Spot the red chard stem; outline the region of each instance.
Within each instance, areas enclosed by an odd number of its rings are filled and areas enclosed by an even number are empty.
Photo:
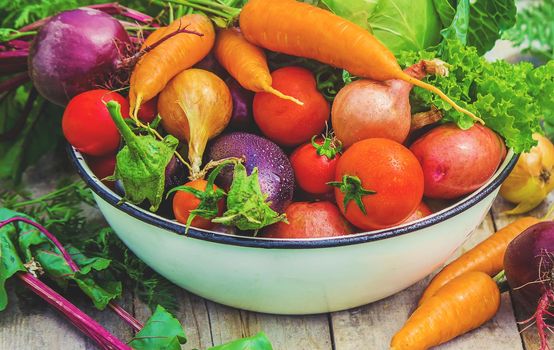
[[[129,346],[116,337],[93,319],[78,308],[62,296],[56,292],[30,273],[20,273],[16,275],[23,283],[37,295],[59,311],[69,319],[73,324],[87,335],[97,342],[102,349],[125,350],[132,350]]]
[[[144,327],[142,323],[135,318],[124,309],[118,304],[112,301],[108,305],[113,312],[117,314],[120,318],[127,322],[136,332],[138,332]]]
[[[26,72],[24,73],[18,74],[11,78],[0,83],[0,94],[7,92],[16,88],[24,84],[30,80],[30,79],[27,73]],[[2,66],[0,64],[0,71],[2,70]]]
[[[154,18],[150,16],[130,8],[123,6],[116,2],[114,3],[110,3],[95,5],[87,6],[89,7],[106,13],[112,15],[119,15],[136,21],[141,23],[148,24],[152,23],[154,20]]]

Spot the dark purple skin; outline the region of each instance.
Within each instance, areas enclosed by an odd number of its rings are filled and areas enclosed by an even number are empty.
[[[294,188],[294,174],[288,158],[284,152],[274,143],[260,136],[242,132],[233,132],[219,137],[210,144],[206,153],[209,159],[218,160],[230,157],[244,157],[245,161],[244,164],[249,175],[254,167],[258,167],[260,187],[263,193],[268,195],[268,201],[272,201],[271,208],[280,213],[284,212],[287,206],[292,201]],[[227,191],[232,183],[233,172],[231,167],[226,167],[217,178],[216,184]]]
[[[194,69],[195,68],[206,70],[211,72],[217,75],[223,79],[227,76],[227,74],[225,70],[219,63],[216,59],[212,51],[201,60],[201,61],[194,65]]]
[[[229,76],[225,80],[225,82],[229,88],[232,97],[233,105],[232,115],[229,126],[232,130],[243,131],[251,131],[255,125],[252,113],[252,106],[254,95],[254,93],[245,89],[233,78]]]
[[[524,231],[513,240],[508,246],[504,258],[504,265],[506,277],[511,288],[517,293],[519,293],[528,304],[529,311],[533,312],[537,305],[537,302],[544,292],[546,288],[553,289],[554,285],[554,221],[549,221],[535,224]],[[542,283],[532,283],[540,280],[542,276],[546,282]],[[538,275],[540,270],[543,276]]]
[[[100,11],[87,8],[82,8],[63,12],[51,18],[40,30],[33,42],[29,55],[29,74],[37,90],[48,100],[64,107],[72,97],[82,92],[104,86],[109,79],[116,74],[131,44],[130,38],[121,24],[114,18]]]

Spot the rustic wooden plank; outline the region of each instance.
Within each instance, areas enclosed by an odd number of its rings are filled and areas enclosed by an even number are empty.
[[[492,214],[497,228],[501,228],[523,215],[516,215],[516,216],[504,214],[504,211],[511,209],[513,205],[503,199],[499,196],[493,205]],[[534,326],[528,328],[523,324],[518,324],[519,329],[522,330],[521,336],[525,350],[539,350],[540,346],[539,338],[536,327]],[[514,310],[517,320],[521,322],[529,317],[529,311],[525,309],[525,304],[516,294],[512,294],[512,300],[514,304]],[[545,201],[531,212],[523,214],[538,217],[543,217],[554,203],[554,193],[551,193]],[[554,338],[552,334],[548,334],[549,338],[549,347],[554,348]]]
[[[179,305],[178,309],[173,315],[179,319],[185,330],[188,340],[183,349],[205,349],[213,346],[208,311],[205,300],[195,295],[184,290],[179,290],[177,297],[179,301]],[[149,318],[151,314],[150,309],[139,299],[135,297],[134,304],[134,309],[137,319],[143,321]]]
[[[218,345],[242,337],[253,335],[260,331],[264,331],[270,339],[275,350],[303,349],[316,350],[328,350],[332,349],[328,315],[294,316],[270,315],[239,310],[208,301],[208,307],[214,344]]]
[[[331,314],[335,346],[337,350],[372,349],[387,349],[393,335],[403,324],[416,305],[418,299],[430,278],[424,280],[397,294],[383,300],[359,308]],[[510,299],[507,295],[503,296],[500,310],[496,317],[478,329],[436,348],[444,350],[458,350],[491,349],[518,350],[522,349],[521,341],[515,323]],[[462,247],[456,252],[455,256],[472,247],[494,231],[492,218],[489,214],[485,220]]]

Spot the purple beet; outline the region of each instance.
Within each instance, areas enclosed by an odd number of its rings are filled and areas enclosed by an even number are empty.
[[[248,131],[253,129],[255,125],[252,114],[252,106],[254,93],[245,89],[233,78],[229,76],[225,80],[226,83],[230,90],[233,102],[233,107],[231,119],[229,126],[231,129],[239,131]]]
[[[216,59],[212,51],[201,60],[201,61],[194,65],[195,68],[206,70],[211,72],[217,75],[223,79],[227,76],[227,72],[225,70],[219,63]]]
[[[131,43],[129,36],[122,25],[114,18],[100,11],[88,8],[81,8],[60,13],[53,17],[42,27],[34,40],[29,56],[29,74],[35,86],[42,96],[54,103],[64,106],[74,96],[82,92],[103,86],[118,73],[122,60],[127,53]]]
[[[252,134],[241,132],[235,132],[218,137],[208,147],[207,158],[217,160],[230,157],[244,157],[245,161],[244,165],[250,175],[254,167],[257,167],[259,171],[259,180],[262,192],[268,195],[268,200],[272,202],[271,207],[276,211],[282,213],[291,201],[293,197],[294,183],[294,174],[288,158],[284,152],[274,143],[262,137]],[[224,168],[215,183],[227,191],[231,185],[233,173],[231,167]]]
[[[542,349],[547,349],[547,329],[551,327],[546,323],[546,319],[552,316],[551,312],[554,307],[554,221],[537,223],[525,230],[508,245],[504,258],[504,267],[507,280],[514,293],[519,293],[527,303],[532,315],[528,322],[534,322],[537,326]]]

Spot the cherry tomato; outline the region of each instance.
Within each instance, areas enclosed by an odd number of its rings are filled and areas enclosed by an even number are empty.
[[[269,93],[263,92],[256,93],[253,103],[253,112],[255,121],[265,136],[276,143],[283,146],[294,146],[309,141],[312,136],[321,132],[324,128],[330,113],[329,104],[317,89],[315,78],[309,70],[299,67],[290,66],[275,70],[272,74],[274,88],[286,95],[294,97],[304,103],[302,106]]]
[[[335,189],[335,197],[340,210],[350,223],[364,230],[375,230],[394,226],[402,222],[415,211],[422,199],[424,182],[422,169],[417,159],[406,147],[392,140],[380,138],[373,138],[360,141],[349,147],[339,159],[334,183]]]
[[[139,110],[137,115],[138,119],[145,123],[151,123],[156,117],[158,113],[157,108],[157,104],[158,98],[157,96],[142,104]]]
[[[86,157],[87,163],[89,167],[98,179],[102,180],[107,186],[113,189],[114,185],[114,181],[104,181],[103,179],[114,174],[116,165],[116,154],[107,154],[109,155],[98,157],[88,156]]]
[[[407,223],[418,220],[424,217],[428,216],[432,214],[432,212],[426,204],[422,201],[414,212],[407,219],[402,222],[402,224]]]
[[[336,168],[340,155],[341,146],[338,140],[327,137],[318,140],[312,139],[311,143],[304,144],[295,150],[290,157],[290,161],[293,168],[297,185],[306,192],[312,194],[322,194],[332,192],[333,188],[326,183],[334,180]]]
[[[179,190],[175,192],[175,195],[173,199],[173,211],[176,218],[180,223],[186,224],[191,211],[198,208],[201,200],[189,192]],[[203,229],[211,229],[215,225],[210,220],[197,216],[191,222],[190,226]],[[201,191],[206,191],[207,181],[202,179],[200,179],[186,183],[185,185]],[[218,216],[222,216],[224,209],[224,200],[222,199],[217,202],[218,208]],[[218,188],[215,184],[213,186],[214,191]]]
[[[129,105],[126,99],[119,94],[108,90],[91,90],[82,93],[72,98],[65,109],[62,120],[62,127],[64,135],[68,142],[81,152],[88,155],[95,156],[102,156],[115,153],[117,151],[121,137],[105,105],[106,102],[113,100],[121,103],[121,111],[124,118],[129,117]]]
[[[290,204],[285,211],[289,223],[279,222],[266,228],[262,237],[281,238],[313,238],[339,236],[353,233],[352,227],[348,224],[335,205],[330,202],[323,201],[321,202],[295,202]]]

